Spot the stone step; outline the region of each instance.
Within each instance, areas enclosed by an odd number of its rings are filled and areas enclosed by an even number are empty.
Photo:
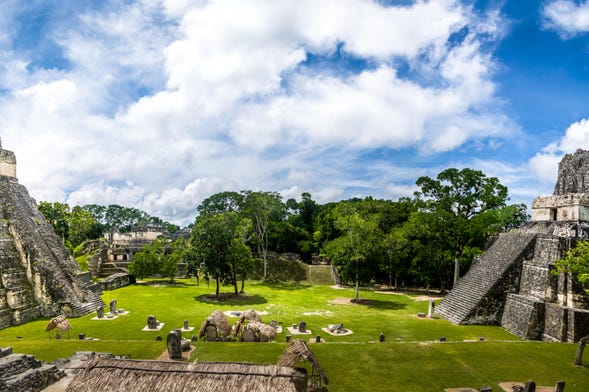
[[[40,391],[53,384],[65,376],[65,373],[52,364],[42,363],[38,367],[25,369],[17,374],[7,377],[3,377],[2,382],[4,388],[1,390],[8,392],[16,392],[29,391],[33,392]]]
[[[31,368],[41,367],[41,362],[37,360],[32,356],[24,354],[9,354],[0,358],[0,379],[7,379],[24,371]]]
[[[502,278],[512,265],[521,257],[535,237],[533,234],[505,233],[500,235],[490,247],[471,268],[467,273],[447,295],[436,309],[436,312],[455,324],[463,323],[470,316],[485,297]]]

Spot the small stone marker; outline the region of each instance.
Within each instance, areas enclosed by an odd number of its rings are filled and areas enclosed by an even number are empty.
[[[181,348],[183,352],[190,351],[191,347],[191,341],[187,339],[183,338],[181,340]]]
[[[385,341],[385,337],[384,333],[381,332],[379,336],[379,342],[381,342],[381,343]]]
[[[192,342],[196,342],[198,338],[197,335],[192,335],[191,340]]]
[[[524,388],[524,392],[535,392],[536,390],[536,383],[532,380],[528,380],[525,385]]]
[[[158,323],[156,317],[153,315],[149,315],[147,319],[147,325],[149,329],[157,329],[158,327]]]
[[[184,324],[183,328],[186,330],[190,329],[189,328],[188,320],[184,320]]]
[[[441,342],[445,342],[446,340],[447,339],[443,336],[439,338],[440,343]]]
[[[104,318],[104,309],[102,308],[98,308],[96,312],[97,312],[97,318],[101,319]]]
[[[269,325],[274,328],[277,328],[277,324],[276,320],[271,320]]]
[[[110,301],[110,313],[113,315],[117,314],[117,301],[114,299]]]
[[[492,392],[492,387],[488,386],[484,386],[486,387],[481,387],[479,390],[479,392]]]
[[[426,316],[426,314],[422,312],[418,312],[417,315],[419,318],[425,318]]]
[[[286,335],[285,338],[286,342],[290,342],[291,340],[291,335]]]
[[[306,326],[306,322],[302,321],[298,324],[298,328],[301,333],[305,333],[307,331]]]
[[[316,343],[320,343],[321,341],[321,336],[319,335],[317,335],[315,341]]]
[[[210,325],[206,327],[207,341],[217,341],[217,329],[215,326],[211,325]]]
[[[563,381],[557,381],[555,387],[555,392],[564,392],[565,386],[565,382]]]
[[[157,335],[155,340],[159,342],[163,340],[161,336]]]
[[[296,324],[292,324],[292,328],[294,329],[298,329],[298,325]]]
[[[249,328],[245,328],[242,335],[244,343],[245,342],[253,342],[255,341],[255,337],[253,332],[254,331]]]
[[[435,301],[434,300],[430,300],[429,302],[428,315],[429,318],[432,318],[434,314],[435,305]]]
[[[181,332],[178,330],[173,330],[168,333],[167,338],[167,347],[169,358],[174,359],[178,359],[182,358],[182,343]]]

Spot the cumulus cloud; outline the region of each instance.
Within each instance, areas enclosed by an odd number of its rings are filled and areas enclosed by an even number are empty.
[[[546,4],[543,9],[544,27],[548,29],[552,29],[556,31],[564,38],[589,31],[589,2],[585,0],[580,2],[575,2],[571,0],[556,0]]]
[[[547,146],[540,152],[530,159],[529,165],[531,170],[537,178],[546,183],[555,183],[558,171],[558,165],[564,154],[573,153],[578,149],[589,150],[589,119],[582,119],[571,124],[566,130],[562,138],[557,142],[552,143]]]
[[[170,0],[121,2],[112,0],[94,8],[72,7],[71,13],[49,12],[45,39],[60,50],[54,53],[58,60],[46,66],[28,52],[10,47],[19,32],[9,15],[25,16],[18,2],[10,2],[0,21],[0,117],[4,146],[16,151],[19,162],[19,178],[39,200],[66,200],[72,203],[128,204],[182,224],[192,222],[196,205],[210,194],[224,190],[257,189],[282,191],[286,199],[308,190],[320,203],[356,194],[359,189],[385,196],[405,195],[412,189],[397,172],[383,182],[383,161],[371,162],[361,157],[377,149],[411,150],[427,155],[451,151],[473,141],[513,137],[519,130],[501,111],[493,83],[494,61],[486,43],[500,38],[503,20],[496,10],[481,15],[457,0],[420,1],[404,6],[387,6],[367,0],[207,1]]]

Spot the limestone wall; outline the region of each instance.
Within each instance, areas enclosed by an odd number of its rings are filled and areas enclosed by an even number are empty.
[[[584,193],[580,194],[574,194],[558,195],[546,197],[538,197],[533,200],[532,205],[532,221],[572,221],[589,222],[589,195]]]
[[[11,151],[6,150],[2,150],[0,144],[0,175],[9,177],[16,178],[16,159],[14,153]]]

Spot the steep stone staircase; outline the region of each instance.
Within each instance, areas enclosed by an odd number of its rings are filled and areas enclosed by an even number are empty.
[[[499,284],[506,281],[504,278],[515,265],[525,257],[530,250],[536,237],[534,233],[502,233],[489,248],[479,259],[446,296],[436,309],[436,312],[454,324],[462,324],[469,323],[469,318],[479,311],[478,306],[487,306],[492,299],[490,295]]]
[[[35,392],[40,391],[64,377],[65,373],[52,364],[45,363],[36,359],[32,356],[24,354],[14,354],[10,348],[0,348],[0,391],[7,392]]]

